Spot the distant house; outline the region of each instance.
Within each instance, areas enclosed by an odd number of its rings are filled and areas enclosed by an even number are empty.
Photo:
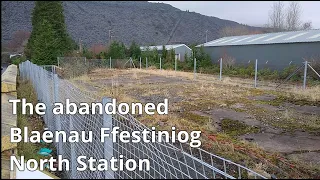
[[[105,52],[106,50],[106,46],[102,44],[93,44],[89,50],[95,54],[95,55],[101,53],[101,52]]]
[[[276,70],[282,70],[292,64],[299,66],[307,59],[316,58],[320,61],[320,30],[307,30],[303,31],[296,31],[272,33],[249,35],[225,37],[218,39],[196,46],[197,47],[203,46],[205,52],[209,54],[213,63],[217,63],[220,58],[227,57],[234,60],[234,64],[240,64],[245,65],[251,62],[252,64],[257,58],[258,62],[258,67],[263,68],[268,68]]]
[[[184,44],[175,44],[173,45],[165,45],[165,49],[168,51],[170,51],[172,48],[175,52],[175,59],[182,61],[185,61],[185,54],[186,54],[191,57],[192,51],[193,50]],[[147,51],[148,49],[151,50],[158,49],[156,50],[160,53],[158,54],[162,54],[163,46],[164,45],[160,45],[156,46],[142,46],[140,47],[141,51]]]

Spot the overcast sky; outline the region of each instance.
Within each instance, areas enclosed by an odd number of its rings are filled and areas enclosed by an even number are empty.
[[[148,1],[151,2],[161,2],[169,4],[173,6],[182,10],[187,10],[197,12],[201,14],[209,16],[214,16],[223,19],[231,20],[235,21],[239,23],[251,25],[256,26],[261,26],[267,23],[268,19],[268,14],[271,7],[274,1],[188,1]],[[314,29],[320,29],[320,2],[314,1],[301,1],[302,17],[301,16],[302,21],[311,21]],[[284,1],[285,6],[289,5],[289,1]]]

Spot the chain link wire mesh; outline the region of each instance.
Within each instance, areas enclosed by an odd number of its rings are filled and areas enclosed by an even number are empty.
[[[74,78],[88,73],[93,70],[97,68],[112,68],[121,69],[134,68],[138,68],[140,64],[139,60],[137,59],[128,58],[124,59],[112,59],[111,57],[106,59],[89,59],[85,57],[57,57],[58,67],[59,67],[57,70],[60,76],[64,78]],[[142,60],[142,65],[144,65]]]
[[[92,132],[92,142],[81,142],[76,143],[64,142],[60,139],[55,145],[57,149],[57,154],[70,161],[70,170],[63,172],[64,178],[79,178],[83,179],[87,178],[91,179],[95,178],[100,179],[106,178],[125,179],[144,179],[148,178],[155,179],[179,179],[183,178],[194,179],[204,178],[209,179],[223,179],[248,178],[249,175],[256,178],[265,178],[265,177],[241,165],[208,152],[199,148],[191,148],[189,144],[169,141],[165,142],[162,136],[162,142],[148,143],[141,141],[137,143],[130,142],[125,144],[119,140],[119,133],[117,134],[115,143],[109,141],[101,142],[100,137],[101,128],[106,127],[120,127],[119,131],[127,131],[132,134],[133,131],[151,130],[136,119],[131,114],[124,115],[117,113],[113,115],[100,114],[100,113],[85,115],[78,114],[70,115],[65,113],[61,115],[54,115],[52,111],[55,102],[64,102],[68,99],[78,105],[81,103],[100,102],[104,103],[111,98],[101,98],[94,94],[81,90],[73,85],[67,80],[59,78],[55,70],[55,66],[38,66],[28,61],[19,64],[20,76],[21,80],[30,80],[34,87],[39,101],[45,103],[47,107],[43,120],[50,131],[63,131],[67,133],[71,131],[76,131],[81,135],[81,131]],[[78,164],[77,159],[80,156],[92,157],[95,159],[104,159],[108,160],[112,157],[125,161],[129,159],[133,159],[137,162],[141,159],[148,159],[150,162],[150,171],[145,170],[139,171],[139,167],[135,171],[121,170],[117,165],[118,171],[91,171],[88,169],[84,171],[77,171]],[[89,138],[87,132],[84,138]],[[142,133],[139,137],[142,138]],[[151,139],[150,134],[148,138]]]

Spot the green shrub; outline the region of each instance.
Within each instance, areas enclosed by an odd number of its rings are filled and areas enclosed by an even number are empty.
[[[172,70],[173,69],[174,71],[174,67],[175,68],[173,63],[168,62],[164,64],[163,65],[163,69],[171,69]]]
[[[275,79],[279,79],[278,71],[275,70],[273,71],[268,68],[265,68],[258,71],[258,77],[260,77],[262,79],[268,80]]]
[[[23,57],[17,57],[13,59],[15,60],[12,60],[12,64],[18,65],[23,62],[26,61],[26,57],[22,56]]]
[[[283,79],[287,78],[290,75],[297,69],[297,66],[295,65],[291,65],[287,67],[283,69],[283,70],[280,75],[280,78]],[[290,80],[295,81],[299,81],[301,78],[301,69],[291,77]]]

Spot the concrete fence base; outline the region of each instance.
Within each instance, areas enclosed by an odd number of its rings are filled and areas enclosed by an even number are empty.
[[[1,155],[2,165],[1,178],[9,179],[13,179],[17,176],[15,171],[10,171],[10,156],[17,154],[17,143],[10,143],[10,128],[17,127],[17,115],[12,115],[12,106],[9,102],[10,99],[17,99],[16,81],[17,79],[17,65],[10,65],[2,75],[1,86],[1,131],[2,135],[1,140]]]

